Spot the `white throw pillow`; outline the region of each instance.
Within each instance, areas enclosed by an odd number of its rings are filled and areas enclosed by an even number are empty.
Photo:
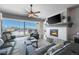
[[[4,43],[4,42],[1,38],[0,41],[0,48]]]

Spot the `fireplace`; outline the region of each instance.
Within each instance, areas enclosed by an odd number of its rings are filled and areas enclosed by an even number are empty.
[[[58,37],[58,29],[50,29],[50,35],[53,36]]]

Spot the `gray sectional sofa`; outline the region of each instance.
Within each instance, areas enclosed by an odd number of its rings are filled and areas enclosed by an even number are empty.
[[[44,53],[46,53],[49,48],[55,45],[54,43],[51,44],[47,46],[40,48],[36,47],[38,46],[37,42],[38,44],[38,40],[32,37],[29,37],[25,43],[26,45],[26,55],[44,55]]]
[[[69,45],[61,49],[61,50],[54,54],[55,55],[79,55],[79,44],[77,43],[70,43]]]

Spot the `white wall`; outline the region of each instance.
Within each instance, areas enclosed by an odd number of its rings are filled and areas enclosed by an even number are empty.
[[[79,6],[71,9],[69,9],[69,15],[71,16],[71,20],[74,24],[70,29],[69,34],[70,32],[69,36],[72,40],[73,38],[73,37],[78,31],[79,33]]]

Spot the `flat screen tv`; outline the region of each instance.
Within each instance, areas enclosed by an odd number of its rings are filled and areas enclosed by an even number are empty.
[[[53,24],[61,22],[61,14],[59,14],[48,18],[47,22],[49,23],[47,24]]]

